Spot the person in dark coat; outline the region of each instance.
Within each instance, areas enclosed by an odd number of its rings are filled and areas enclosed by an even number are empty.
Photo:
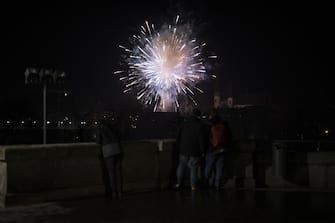
[[[100,124],[97,135],[97,142],[100,146],[100,149],[102,157],[104,169],[108,171],[106,175],[105,178],[106,195],[113,199],[117,198],[121,198],[122,194],[122,153],[120,139],[120,134],[119,130],[118,123],[111,120],[105,119],[100,120]]]
[[[200,165],[201,158],[204,153],[205,144],[204,137],[204,128],[200,118],[201,113],[198,109],[194,109],[192,116],[189,117],[183,122],[178,134],[177,141],[177,146],[179,150],[179,163],[177,169],[177,183],[175,187],[178,188],[181,186],[183,178],[185,168],[187,165],[190,169],[190,177],[191,189],[194,190],[197,188],[198,174],[197,176],[198,169]]]

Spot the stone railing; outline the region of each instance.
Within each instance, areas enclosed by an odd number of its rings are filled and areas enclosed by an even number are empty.
[[[0,199],[2,206],[8,204],[37,202],[72,197],[102,194],[104,193],[102,164],[98,145],[94,143],[79,143],[75,144],[61,144],[4,146],[0,146]],[[144,141],[128,142],[123,143],[124,151],[123,167],[124,179],[124,189],[127,191],[138,189],[144,189],[162,187],[166,187],[170,182],[171,176],[174,166],[173,158],[174,144],[174,140],[142,140]]]
[[[0,146],[0,203],[2,206],[36,202],[92,195],[102,195],[104,192],[102,164],[98,145],[94,143],[74,143],[69,144],[25,145],[20,145]],[[175,140],[171,139],[156,139],[154,140],[147,140],[123,142],[124,153],[123,160],[123,179],[125,191],[167,188],[175,183],[175,178],[178,159],[178,152],[175,147]],[[240,186],[251,187],[255,187],[253,155],[257,144],[253,141],[240,141],[235,142],[233,152],[226,160],[225,177],[228,180],[225,187],[236,187]]]
[[[321,189],[326,190],[331,189],[335,189],[335,150],[330,149],[335,146],[335,141],[301,140],[279,140],[272,143],[272,163],[266,171],[266,185],[269,187],[289,187],[297,188],[302,187],[312,189]]]

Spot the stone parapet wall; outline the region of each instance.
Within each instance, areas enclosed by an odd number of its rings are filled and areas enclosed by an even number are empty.
[[[9,204],[12,199],[15,204],[14,198],[26,198],[27,203],[39,196],[38,201],[52,199],[91,195],[103,194],[104,190],[102,165],[99,147],[96,143],[76,143],[74,144],[21,145],[0,146],[0,196],[2,201],[2,205]],[[164,150],[158,153],[158,144],[154,141],[145,141],[123,142],[124,154],[123,159],[124,189],[127,191],[139,189],[157,188],[159,180],[168,184],[170,175],[169,174],[171,166],[167,165],[173,159],[169,156],[174,148],[174,142],[170,140],[163,143]],[[161,161],[163,165],[159,165]]]
[[[307,156],[309,183],[310,187],[314,188],[318,188],[335,189],[335,152],[311,152],[307,154]]]
[[[104,194],[103,174],[99,146],[94,143],[74,143],[72,144],[23,145],[0,146],[0,202],[4,206],[19,203],[41,202],[44,201],[65,198]],[[171,187],[175,182],[175,178],[178,161],[178,152],[175,145],[175,140],[171,139],[164,139],[162,140],[147,140],[124,142],[122,143],[124,151],[123,160],[123,174],[124,190],[127,191]],[[249,186],[254,186],[254,169],[253,154],[256,149],[256,144],[252,141],[240,141],[234,143],[233,149],[231,155],[227,157],[225,165],[225,177],[233,179],[246,179]],[[232,186],[237,187],[236,181]]]

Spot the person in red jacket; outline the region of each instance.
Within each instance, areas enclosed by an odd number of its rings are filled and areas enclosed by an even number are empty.
[[[232,135],[230,127],[228,123],[224,121],[217,115],[211,118],[209,146],[206,152],[205,176],[208,181],[209,186],[213,186],[214,183],[215,188],[219,189],[221,186],[224,162],[224,157],[225,153],[230,147],[232,139]],[[215,176],[212,177],[213,172]]]

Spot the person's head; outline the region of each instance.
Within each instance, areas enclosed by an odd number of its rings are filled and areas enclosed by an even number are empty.
[[[99,126],[102,127],[109,127],[110,125],[109,120],[106,118],[100,118],[99,121]]]
[[[192,112],[192,115],[196,117],[200,117],[201,115],[201,111],[199,109],[195,108],[194,108]]]
[[[212,119],[216,116],[220,116],[220,113],[218,109],[217,108],[213,108],[210,112],[209,117],[207,117],[211,120]]]
[[[220,116],[218,115],[214,115],[211,119],[211,123],[214,124],[219,124],[222,120]]]

